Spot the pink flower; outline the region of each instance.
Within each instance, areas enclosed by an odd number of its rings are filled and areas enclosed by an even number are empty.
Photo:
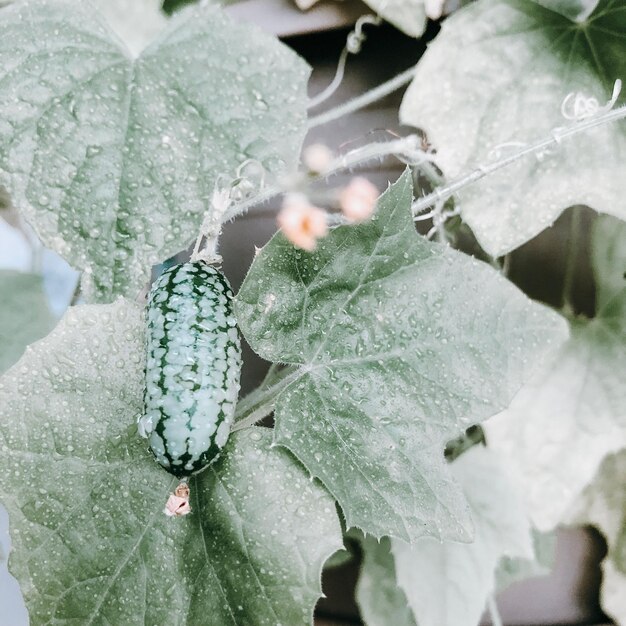
[[[283,203],[283,207],[278,216],[278,223],[284,234],[294,245],[308,251],[313,251],[317,244],[317,240],[327,234],[328,230],[325,211],[312,205],[303,194],[292,193],[287,195]]]
[[[303,162],[311,172],[318,173],[323,173],[327,171],[333,159],[333,153],[326,145],[317,143],[319,144],[313,144],[304,149],[303,154]]]
[[[191,509],[188,498],[178,496],[172,493],[169,497],[164,510],[165,514],[170,517],[174,516],[177,517],[186,515],[191,512]]]
[[[362,222],[370,218],[374,211],[379,194],[377,188],[368,180],[362,177],[356,177],[341,191],[339,200],[342,211],[347,219],[352,222]]]

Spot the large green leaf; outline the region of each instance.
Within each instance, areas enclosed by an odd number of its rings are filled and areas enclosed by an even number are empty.
[[[418,65],[417,73],[403,100],[400,115],[402,122],[423,128],[437,150],[437,162],[449,178],[497,158],[493,151],[503,153],[522,144],[550,136],[553,129],[569,123],[561,116],[561,104],[568,93],[581,92],[602,102],[610,97],[615,79],[626,78],[626,16],[622,0],[601,0],[590,17],[578,23],[529,0],[478,0],[447,19],[440,33]],[[599,211],[626,218],[626,179],[622,174],[622,165],[626,157],[626,123],[592,129],[538,156],[531,155],[462,190],[458,196],[460,211],[486,251],[499,256],[519,246],[551,224],[566,207],[583,203]]]
[[[469,503],[475,528],[474,543],[441,542],[432,537],[423,537],[411,546],[398,540],[392,540],[392,550],[395,561],[397,579],[420,626],[477,626],[484,610],[487,598],[495,589],[495,571],[502,556],[532,559],[533,553],[529,524],[521,496],[507,477],[504,460],[483,447],[474,447],[457,459],[451,466],[455,476],[462,486]]]
[[[572,323],[571,338],[520,392],[506,411],[490,420],[485,426],[489,443],[506,454],[524,487],[533,520],[539,529],[548,530],[557,525],[583,489],[592,479],[605,456],[626,446],[626,282],[624,278],[624,248],[626,244],[626,229],[612,217],[596,222],[593,242],[599,310],[595,318],[588,320],[576,320]]]
[[[43,282],[41,276],[32,274],[6,270],[0,270],[0,373],[4,372],[19,359],[27,345],[45,335],[54,326],[54,320],[50,312],[43,289]]]
[[[238,165],[250,158],[260,161],[271,174],[285,169],[285,162],[295,162],[305,130],[306,83],[308,66],[278,41],[247,25],[236,25],[216,7],[206,5],[185,11],[173,18],[164,33],[135,60],[131,60],[89,3],[69,0],[27,0],[4,9],[0,23],[0,183],[7,185],[15,205],[25,212],[44,242],[84,272],[84,286],[89,299],[109,302],[115,294],[136,294],[148,278],[151,265],[181,250],[196,235],[219,173],[233,176]]]
[[[362,563],[356,590],[356,598],[362,618],[367,626],[417,626],[414,617],[403,591],[398,587],[395,574],[394,562],[389,538],[383,538],[380,542],[371,537],[366,537],[361,541],[362,557]]]
[[[604,611],[622,626],[626,625],[626,540],[626,449],[610,456],[605,459],[593,481],[583,493],[568,521],[581,524],[594,524],[604,535],[608,545],[608,554],[602,563],[603,577],[601,591],[601,603]]]
[[[165,518],[163,506],[174,481],[154,460],[133,424],[141,410],[143,378],[142,316],[139,310],[122,299],[111,305],[73,307],[49,337],[34,346],[0,381],[0,498],[9,511],[13,550],[9,558],[10,569],[20,583],[33,624],[161,624],[176,625],[210,623],[216,626],[311,624],[313,605],[321,593],[320,576],[323,561],[342,545],[340,527],[333,502],[286,451],[271,447],[271,433],[259,427],[233,436],[219,462],[191,481],[193,513],[182,519]]]
[[[291,450],[314,476],[319,477],[343,507],[347,525],[359,527],[375,536],[391,535],[411,541],[424,534],[468,538],[470,524],[462,493],[446,467],[443,452],[446,442],[473,424],[493,414],[508,403],[546,351],[565,336],[564,323],[556,314],[532,302],[490,267],[449,248],[429,242],[415,232],[410,210],[412,187],[407,173],[381,197],[376,216],[364,225],[336,227],[311,255],[295,248],[279,233],[258,254],[235,302],[240,328],[253,348],[265,359],[300,366],[286,381],[276,403],[275,441]]]

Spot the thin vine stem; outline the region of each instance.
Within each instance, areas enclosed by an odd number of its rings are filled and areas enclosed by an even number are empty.
[[[509,278],[511,272],[512,262],[512,253],[506,253],[502,259],[501,272],[505,277]]]
[[[308,124],[309,129],[322,125],[335,120],[367,106],[379,100],[402,87],[412,80],[416,72],[416,66],[413,66],[382,84],[330,110],[310,118]]]
[[[626,117],[626,105],[616,108],[601,115],[582,120],[566,127],[554,129],[550,135],[524,147],[501,159],[485,165],[481,165],[470,172],[461,176],[449,184],[439,188],[414,202],[412,206],[415,217],[438,202],[446,200],[465,187],[507,166],[528,155],[543,151],[555,145],[559,145],[563,140],[598,126],[620,120]]]
[[[81,282],[80,277],[77,282],[71,298],[70,305],[70,306],[74,306],[78,304],[81,298],[82,294]]]
[[[493,594],[490,594],[487,599],[487,607],[491,618],[492,626],[503,626],[503,622],[501,617]]]
[[[307,108],[310,109],[318,106],[331,97],[336,91],[340,85],[344,77],[347,60],[349,52],[345,46],[341,52],[337,68],[336,73],[331,83],[320,93],[310,99]]]
[[[425,162],[432,157],[422,150],[420,139],[415,135],[410,135],[405,137],[384,142],[375,142],[353,150],[333,160],[324,173],[311,179],[312,182],[328,178],[343,170],[347,170],[373,160],[382,159],[388,156],[395,156],[407,162],[414,164]],[[240,203],[232,205],[224,214],[223,221],[228,221],[244,213],[254,206],[265,202],[287,190],[284,185],[276,185],[266,188],[254,196]]]
[[[370,14],[362,15],[357,21],[354,28],[348,35],[346,39],[346,44],[340,55],[335,75],[330,84],[320,93],[310,99],[307,108],[310,109],[318,106],[327,100],[334,94],[341,84],[344,78],[346,65],[349,54],[359,54],[366,39],[363,28],[366,24],[378,26],[382,23],[382,19],[378,16]]]

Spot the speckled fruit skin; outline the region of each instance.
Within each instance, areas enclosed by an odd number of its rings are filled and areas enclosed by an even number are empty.
[[[228,438],[238,395],[241,365],[240,341],[231,306],[233,294],[227,280],[220,271],[201,262],[189,262],[169,268],[154,283],[148,298],[147,311],[145,415],[140,422],[140,429],[149,440],[150,446],[157,460],[167,471],[180,478],[199,472],[217,459]]]

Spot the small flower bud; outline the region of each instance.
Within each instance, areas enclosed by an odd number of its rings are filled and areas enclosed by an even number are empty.
[[[325,236],[328,232],[328,228],[325,211],[312,205],[303,194],[292,193],[287,195],[283,203],[283,207],[278,216],[278,223],[284,234],[294,245],[308,251],[314,250],[318,239]]]
[[[333,153],[326,145],[317,143],[309,146],[303,151],[303,161],[306,166],[311,172],[323,174],[328,170],[333,158]]]
[[[339,200],[341,209],[345,216],[349,221],[357,223],[367,220],[373,214],[379,194],[377,188],[368,180],[362,177],[356,177],[341,191]]]

